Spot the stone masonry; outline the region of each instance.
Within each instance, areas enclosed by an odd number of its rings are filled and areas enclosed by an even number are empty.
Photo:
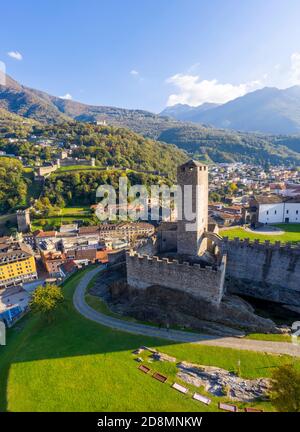
[[[271,244],[267,241],[263,243],[257,241],[251,242],[247,239],[243,240],[236,239],[231,241],[224,237],[224,248],[227,254],[227,264],[226,277],[228,281],[229,291],[234,293],[247,295],[267,300],[293,305],[300,306],[300,248],[278,242]]]
[[[139,289],[145,289],[153,285],[158,285],[173,288],[187,293],[195,297],[218,305],[222,300],[226,265],[226,256],[224,255],[221,265],[216,270],[211,267],[202,268],[200,264],[180,263],[176,260],[170,260],[166,258],[161,259],[155,256],[141,255],[134,252],[128,252],[126,256],[127,280],[128,284],[133,287]]]
[[[205,251],[207,246],[207,242],[203,235],[207,229],[208,223],[208,166],[192,160],[178,167],[177,172],[177,182],[182,193],[181,199],[182,205],[182,215],[179,215],[177,226],[177,253],[182,255],[191,256],[195,256],[199,255]],[[197,215],[194,221],[190,220],[187,214],[188,209]],[[191,229],[191,223],[195,223],[195,227]],[[178,196],[178,204],[180,204],[180,196]]]

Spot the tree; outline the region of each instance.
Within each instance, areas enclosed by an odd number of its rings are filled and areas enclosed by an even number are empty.
[[[238,189],[237,185],[234,183],[230,183],[228,186],[228,193],[230,194],[234,194]]]
[[[39,285],[33,293],[30,303],[30,307],[33,312],[38,313],[38,312],[45,316],[47,321],[50,322],[53,318],[53,312],[57,309],[58,305],[62,302],[64,298],[62,293],[61,288],[55,285],[47,285],[44,287]]]
[[[272,378],[270,397],[272,403],[276,409],[280,412],[300,412],[300,371],[297,370],[293,364],[287,364],[277,368],[273,373]]]

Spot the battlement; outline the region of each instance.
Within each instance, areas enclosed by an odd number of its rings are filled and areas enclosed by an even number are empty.
[[[293,252],[300,253],[300,244],[294,244],[290,242],[284,242],[276,241],[272,243],[268,240],[260,241],[259,239],[251,240],[249,238],[241,239],[237,237],[232,240],[228,239],[228,237],[223,237],[223,242],[225,250],[231,247],[242,247],[240,248],[250,247],[261,251],[264,250],[273,250],[288,251]]]
[[[161,258],[157,256],[142,255],[133,251],[126,252],[127,281],[129,285],[139,289],[145,289],[153,285],[158,285],[186,292],[198,298],[201,298],[212,303],[219,304],[223,294],[223,287],[226,265],[226,255],[224,255],[221,265],[216,269],[209,267],[204,268],[197,264],[192,264],[188,262],[181,262],[167,258]]]
[[[176,259],[172,259],[165,257],[161,258],[157,256],[153,256],[146,254],[141,254],[135,251],[126,251],[127,256],[131,259],[135,259],[139,261],[140,264],[142,260],[143,261],[148,263],[156,262],[154,263],[159,263],[169,265],[174,265],[180,267],[191,267],[203,272],[204,271],[209,271],[216,272],[220,271],[220,269],[211,267],[212,266],[203,267],[198,263],[184,262],[180,262],[180,261]]]
[[[300,273],[300,246],[289,243],[281,243],[279,240],[272,244],[269,240],[262,242],[258,240],[240,239],[228,240],[228,238],[223,238],[223,248],[227,255],[228,260],[227,267],[227,276],[231,279],[240,282],[235,284],[234,292],[238,294],[243,294],[287,304],[300,305],[300,291],[299,287]]]

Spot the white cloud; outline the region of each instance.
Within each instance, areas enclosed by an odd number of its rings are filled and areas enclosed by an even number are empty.
[[[68,93],[64,94],[66,95],[60,96],[58,96],[62,99],[69,100],[72,100],[72,95]]]
[[[7,53],[8,56],[16,60],[21,61],[23,58],[22,54],[20,52],[16,51],[11,51]]]
[[[291,60],[290,77],[290,83],[293,85],[299,85],[300,83],[300,52],[295,52],[291,55],[290,62]]]
[[[134,69],[130,71],[130,74],[133,76],[139,76],[139,72],[136,70]]]
[[[262,74],[260,79],[239,84],[222,83],[215,79],[211,80],[202,79],[194,68],[198,68],[199,64],[193,65],[188,72],[175,74],[167,79],[166,83],[172,85],[176,90],[168,97],[167,106],[171,106],[179,103],[194,106],[198,106],[205,102],[221,103],[225,103],[231,100],[244,95],[249,92],[267,86],[273,86],[283,89],[295,85],[300,85],[300,51],[291,54],[288,61],[280,63],[275,63],[270,70]]]
[[[178,103],[187,104],[193,106],[198,106],[205,102],[224,103],[243,95],[250,91],[261,87],[262,83],[258,80],[236,85],[228,83],[219,83],[216,79],[210,80],[201,80],[198,75],[181,74],[177,74],[167,79],[166,83],[171,84],[177,88],[177,92],[169,96],[167,104],[169,107]]]

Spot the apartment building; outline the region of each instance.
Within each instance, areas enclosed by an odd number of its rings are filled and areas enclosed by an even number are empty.
[[[0,288],[4,288],[17,285],[34,280],[38,279],[36,268],[35,258],[31,249],[23,243],[9,240],[4,241],[0,245]]]

